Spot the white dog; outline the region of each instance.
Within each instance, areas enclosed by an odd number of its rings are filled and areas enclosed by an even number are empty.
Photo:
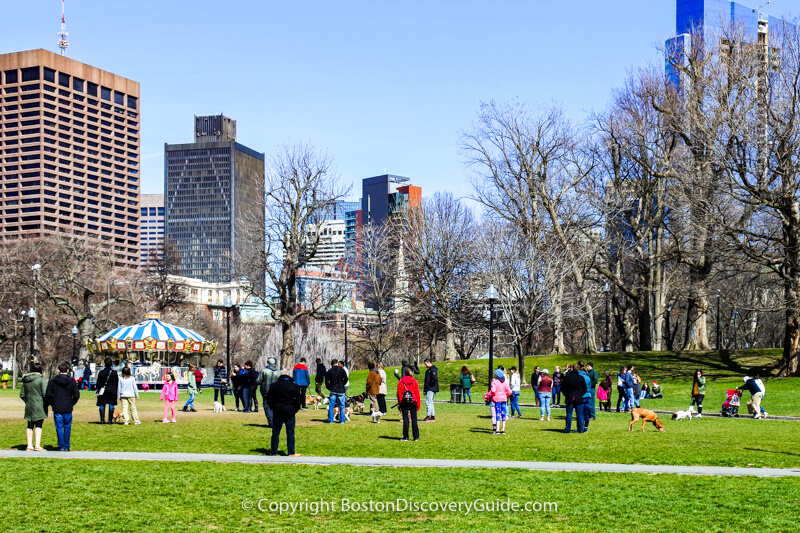
[[[213,403],[214,407],[214,412],[217,413],[225,411],[225,409],[223,405],[218,401],[214,401]]]
[[[681,420],[685,419],[692,420],[692,413],[697,414],[696,409],[695,411],[692,405],[687,410],[683,411],[678,411],[673,414],[672,417],[673,420]]]
[[[372,411],[371,415],[373,424],[374,423],[380,423],[382,415],[384,414],[379,411]]]

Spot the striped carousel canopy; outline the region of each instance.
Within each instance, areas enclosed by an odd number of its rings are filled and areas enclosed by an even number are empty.
[[[167,341],[171,339],[174,341],[182,341],[186,340],[190,341],[201,342],[204,340],[202,336],[192,330],[161,322],[159,313],[147,313],[145,321],[131,326],[125,326],[112,330],[101,336],[97,340],[101,342],[111,339],[120,340],[125,340],[130,339],[134,341],[138,341],[151,338],[157,341]]]

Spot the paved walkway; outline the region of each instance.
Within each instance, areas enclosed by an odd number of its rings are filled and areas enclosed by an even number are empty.
[[[167,453],[129,452],[92,452],[84,451],[62,452],[55,451],[39,452],[29,452],[21,450],[0,450],[0,457],[9,458],[26,458],[130,460],[192,462],[223,462],[283,464],[334,465],[401,467],[474,468],[513,468],[538,471],[568,471],[620,473],[671,474],[722,476],[791,477],[800,477],[800,469],[754,468],[626,464],[550,462],[472,460],[450,460],[398,458],[324,457],[306,456],[296,457],[229,454]]]

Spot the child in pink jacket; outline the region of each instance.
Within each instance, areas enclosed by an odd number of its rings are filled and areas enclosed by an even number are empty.
[[[175,405],[179,395],[178,385],[172,372],[166,372],[166,379],[162,389],[160,399],[164,400],[165,403],[163,423],[176,422],[175,413]],[[171,412],[171,421],[168,417],[169,412]]]
[[[507,417],[507,400],[513,394],[502,369],[495,370],[495,378],[492,380],[490,394],[490,401],[494,403],[496,426],[493,434],[505,434],[505,429]],[[500,424],[502,419],[502,427]]]

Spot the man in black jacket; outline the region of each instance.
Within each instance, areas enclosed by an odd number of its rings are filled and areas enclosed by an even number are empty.
[[[566,410],[566,427],[563,433],[571,433],[572,414],[573,408],[576,412],[577,416],[578,433],[585,433],[584,420],[584,415],[582,407],[583,403],[583,396],[588,390],[585,379],[579,373],[577,369],[580,365],[576,364],[569,372],[565,374],[562,385],[565,398]]]
[[[293,381],[288,370],[284,370],[276,383],[271,385],[267,396],[267,402],[273,412],[273,424],[271,442],[271,455],[277,455],[281,429],[285,424],[287,435],[287,455],[294,457],[301,456],[295,452],[295,415],[301,409],[304,399],[299,387]]]
[[[427,415],[423,422],[435,422],[435,411],[434,402],[435,394],[439,392],[438,369],[430,360],[426,358],[423,363],[427,368],[424,378],[424,392],[426,396],[426,405]]]
[[[67,363],[63,362],[58,365],[59,374],[48,383],[45,394],[45,404],[52,407],[54,415],[54,423],[57,434],[59,450],[64,451],[70,451],[70,441],[73,406],[80,399],[80,393],[77,384],[68,374],[70,368]]]
[[[345,370],[340,366],[338,366],[338,361],[335,359],[331,361],[331,366],[328,370],[325,376],[325,384],[330,393],[329,398],[328,423],[334,423],[334,410],[338,402],[340,417],[339,423],[345,423],[345,397],[347,377]]]
[[[321,358],[316,358],[315,390],[318,396],[324,396],[322,393],[322,387],[325,381],[326,369],[323,363]]]

